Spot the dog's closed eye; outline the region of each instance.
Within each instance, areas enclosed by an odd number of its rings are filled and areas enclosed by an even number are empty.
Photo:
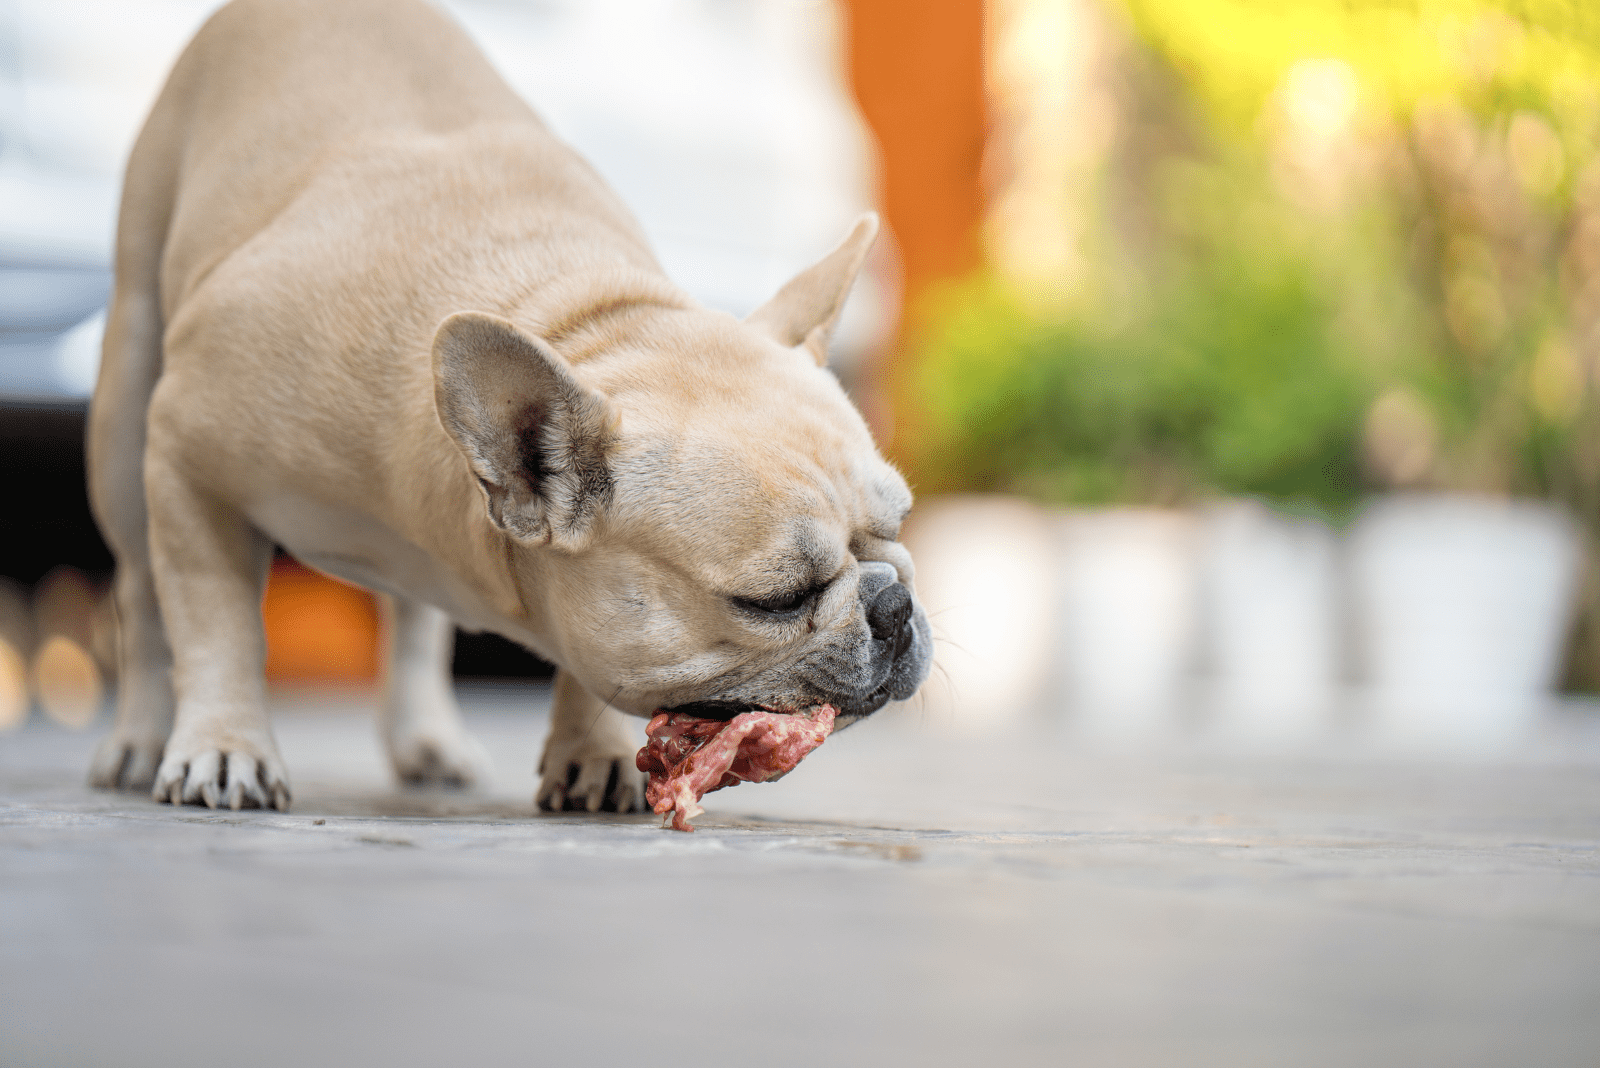
[[[770,616],[785,616],[794,614],[814,599],[822,590],[823,586],[810,586],[774,596],[768,596],[757,598],[735,597],[731,599],[735,605],[748,611]]]

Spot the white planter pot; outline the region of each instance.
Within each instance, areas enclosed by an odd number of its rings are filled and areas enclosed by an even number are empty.
[[[1086,733],[1111,737],[1130,737],[1158,733],[1170,727],[1193,666],[1195,571],[1195,520],[1187,514],[1155,509],[1108,509],[1066,513],[1057,522],[1060,556],[1059,674],[1068,717]]]
[[[1565,513],[1540,503],[1458,495],[1400,495],[1376,502],[1359,521],[1350,538],[1351,570],[1359,664],[1371,692],[1373,723],[1381,736],[1453,748],[1478,748],[1510,740],[1527,729],[1557,681],[1579,575],[1580,549],[1576,531]]]
[[[1056,556],[1053,534],[1046,512],[1029,502],[1003,497],[973,496],[944,498],[918,504],[903,537],[915,560],[917,593],[928,614],[935,638],[935,669],[915,700],[923,706],[929,723],[961,729],[985,730],[1014,723],[1036,707],[1052,650]]]
[[[1325,523],[1279,516],[1255,501],[1241,501],[1211,509],[1202,515],[1200,541],[1200,629],[1204,674],[1211,685],[1210,730],[1245,741],[1310,738],[1327,731],[1340,683],[1339,543]]]

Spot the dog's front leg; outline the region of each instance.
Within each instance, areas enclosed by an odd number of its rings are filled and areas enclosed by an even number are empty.
[[[290,795],[286,773],[267,721],[263,672],[266,647],[260,606],[273,545],[240,512],[194,485],[183,471],[154,447],[146,455],[146,481],[152,559],[161,611],[173,653],[177,703],[175,724],[156,775],[154,796],[169,803],[288,808]]]
[[[388,633],[385,690],[379,717],[380,732],[396,775],[404,784],[470,786],[486,777],[489,762],[482,748],[465,730],[451,683],[454,623],[438,608],[402,597],[382,597]]]
[[[634,763],[640,744],[626,716],[588,693],[569,672],[556,672],[551,726],[538,769],[542,779],[537,794],[538,807],[547,811],[631,811],[644,808],[643,777]]]

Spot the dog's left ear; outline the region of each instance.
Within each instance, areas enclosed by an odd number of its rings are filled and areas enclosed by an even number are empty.
[[[767,334],[786,347],[804,346],[819,365],[826,365],[828,339],[879,229],[878,215],[869,212],[857,222],[843,242],[823,259],[791,280],[772,298],[748,317],[745,322]]]
[[[597,511],[609,500],[613,486],[606,453],[618,435],[619,419],[603,396],[579,383],[566,363],[549,348],[508,321],[480,312],[461,312],[446,318],[436,332],[433,348],[436,411],[442,424],[461,450],[487,498],[489,513],[495,524],[520,541],[548,543],[569,550],[583,547]]]

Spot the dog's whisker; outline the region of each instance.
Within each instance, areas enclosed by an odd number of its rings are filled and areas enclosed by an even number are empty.
[[[612,707],[612,703],[624,686],[619,684],[608,699],[604,701],[601,708],[590,723],[579,746],[587,742],[595,727],[606,711]]]

